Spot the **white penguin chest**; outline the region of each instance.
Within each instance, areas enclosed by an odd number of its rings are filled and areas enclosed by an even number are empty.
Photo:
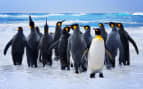
[[[88,67],[91,72],[96,72],[97,70],[97,72],[103,69],[104,66],[105,52],[104,40],[94,39],[93,39],[89,50],[88,57]]]

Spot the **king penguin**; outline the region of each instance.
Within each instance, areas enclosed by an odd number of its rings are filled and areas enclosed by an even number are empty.
[[[103,78],[104,77],[102,72],[103,66],[104,68],[105,53],[105,49],[104,40],[102,36],[101,37],[101,33],[100,29],[96,28],[98,29],[94,29],[95,31],[96,36],[94,37],[91,43],[91,45],[89,49],[88,56],[88,68],[90,71],[90,78],[94,78],[96,73],[99,73],[99,77]]]
[[[50,34],[49,36],[49,28],[47,23],[47,19],[46,18],[46,23],[44,27],[44,34],[41,39],[39,46],[40,51],[41,53],[43,66],[44,68],[47,63],[49,65],[52,66],[52,50],[49,50],[50,45],[51,45],[53,40],[51,36]]]
[[[72,27],[69,26],[67,26],[63,28],[59,41],[58,45],[59,53],[60,60],[61,66],[61,70],[65,70],[67,67],[67,70],[70,70],[70,60],[67,59],[67,52],[68,38],[70,37],[70,33],[68,32],[70,32],[70,28]]]
[[[99,27],[101,31],[101,36],[103,37],[104,41],[104,43],[106,43],[107,35],[108,35],[106,31],[103,23],[99,23]]]
[[[61,31],[62,33],[61,28],[62,24],[65,20],[61,21],[59,21],[56,23],[56,27],[54,35],[54,42],[58,41],[61,35]],[[53,59],[58,60],[59,58],[58,47],[57,45],[54,52],[55,54],[55,58]]]
[[[22,63],[23,56],[24,52],[24,48],[26,47],[30,49],[29,50],[31,49],[27,42],[27,41],[23,33],[23,28],[22,27],[18,27],[18,31],[14,37],[8,42],[4,50],[4,55],[6,55],[7,51],[10,46],[12,46],[11,55],[12,53],[13,64],[16,65],[21,65]]]
[[[129,65],[130,65],[130,54],[129,47],[129,43],[130,41],[133,45],[135,49],[137,54],[139,54],[139,51],[137,46],[134,40],[133,41],[133,37],[132,39],[131,37],[128,33],[128,32],[124,30],[124,27],[122,23],[117,23],[117,27],[119,28],[118,33],[119,31],[120,36],[123,46],[124,52],[125,50],[123,57],[123,58],[125,61],[123,62],[126,62],[122,64]],[[120,63],[121,63],[121,62],[120,61]]]
[[[86,25],[87,26],[84,26],[85,33],[84,34],[84,38],[87,44],[88,49],[89,48],[92,40],[92,35],[91,37],[90,30],[91,30],[90,26]]]
[[[32,66],[37,67],[37,63],[38,53],[38,47],[40,39],[40,37],[37,32],[35,28],[35,25],[33,21],[32,20],[31,16],[29,16],[29,24],[31,31],[27,39],[27,40],[29,44],[32,48],[33,51],[31,52],[27,47],[26,52],[27,59],[28,67],[34,67]]]
[[[123,57],[124,51],[123,50],[123,46],[121,42],[120,36],[116,28],[116,24],[112,22],[110,22],[109,25],[112,29],[112,30],[109,34],[106,41],[106,48],[109,49],[113,57],[112,61],[106,54],[106,57],[105,62],[107,69],[115,68],[115,62],[117,54],[118,47],[119,49],[119,55],[120,53],[119,57],[119,61],[123,61]]]
[[[73,28],[73,35],[72,33],[68,41],[68,49],[67,54],[68,52],[68,58],[70,58],[70,52],[71,54],[73,59],[75,71],[75,73],[83,72],[87,70],[87,59],[84,57],[83,56],[84,52],[87,48],[86,42],[84,38],[82,33],[81,32],[78,24],[74,24],[72,25],[71,26],[72,30]]]

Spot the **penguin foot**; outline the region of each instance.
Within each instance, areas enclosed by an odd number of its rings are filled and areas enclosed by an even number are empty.
[[[61,66],[61,70],[65,70],[65,67],[63,66]]]
[[[73,64],[71,64],[71,67],[73,67]]]
[[[91,73],[93,74],[90,74],[90,78],[95,78],[95,73]]]
[[[99,76],[100,78],[104,78],[103,73],[100,73]]]
[[[77,74],[79,74],[79,72],[77,71],[74,72]]]

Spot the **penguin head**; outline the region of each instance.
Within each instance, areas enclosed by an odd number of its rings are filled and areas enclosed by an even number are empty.
[[[30,28],[34,28],[35,26],[35,24],[32,19],[30,15],[29,17],[29,24]]]
[[[66,20],[61,20],[63,21],[58,21],[56,25],[60,27],[61,27],[62,23]]]
[[[46,18],[46,23],[44,27],[44,32],[48,32],[49,26],[48,28],[47,20]]]
[[[115,25],[119,28],[123,29],[124,28],[122,23],[118,23]]]
[[[73,30],[79,29],[79,24],[72,24],[71,27]]]
[[[84,27],[85,30],[89,30],[90,28],[91,27],[87,25],[85,26]]]
[[[19,31],[23,31],[23,28],[22,27],[18,27],[17,30]]]
[[[69,32],[71,28],[71,26],[66,26],[66,28],[65,26],[63,30],[67,32]]]
[[[99,23],[99,26],[100,28],[105,26],[104,25],[103,23]]]
[[[92,28],[95,30],[95,34],[98,35],[102,34],[101,33],[100,28]]]
[[[111,22],[109,22],[109,26],[112,28],[116,27],[115,26],[115,23]]]

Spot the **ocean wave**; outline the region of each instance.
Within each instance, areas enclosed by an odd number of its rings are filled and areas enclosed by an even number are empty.
[[[131,14],[133,15],[143,15],[143,13],[139,12],[135,13]]]

